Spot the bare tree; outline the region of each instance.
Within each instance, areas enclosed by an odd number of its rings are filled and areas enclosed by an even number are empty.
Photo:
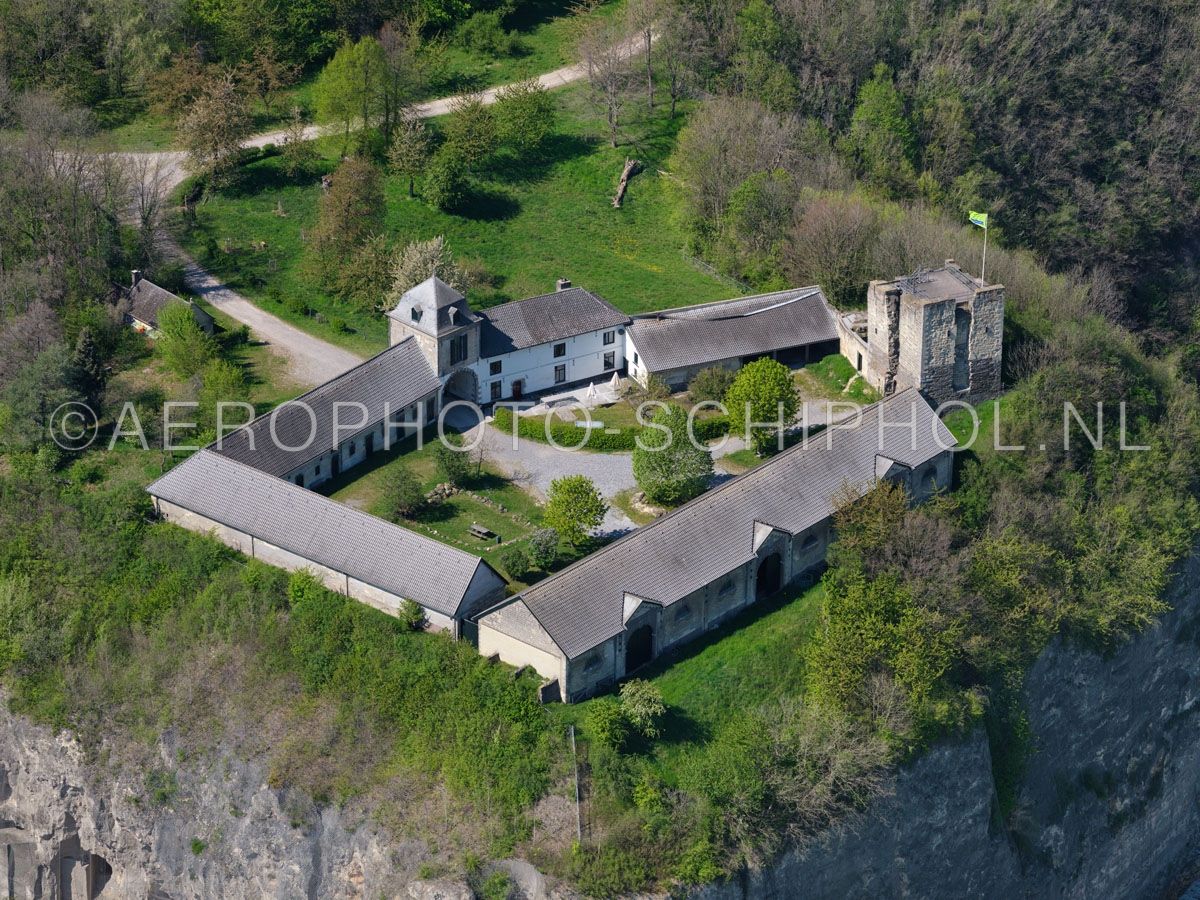
[[[132,212],[135,218],[137,230],[137,258],[144,268],[153,268],[158,259],[158,238],[166,197],[170,184],[170,169],[158,154],[130,156],[130,186],[132,194]]]
[[[580,50],[587,72],[592,101],[605,115],[611,147],[617,147],[621,113],[628,96],[632,76],[631,65],[631,43],[625,30],[620,24],[598,18],[590,21],[585,28],[580,43]]]
[[[652,112],[654,103],[653,60],[652,52],[655,28],[661,16],[660,0],[631,0],[627,12],[630,30],[641,38],[645,59],[647,108]]]
[[[282,90],[296,80],[300,70],[300,66],[283,61],[272,43],[268,39],[266,43],[256,48],[252,58],[238,66],[237,78],[240,84],[261,102],[265,111],[271,115]]]
[[[403,124],[409,107],[419,96],[425,84],[426,69],[421,60],[421,38],[419,24],[413,21],[394,20],[384,24],[379,33],[379,39],[384,51],[385,66],[382,81],[382,115],[381,130],[386,142],[390,142],[395,129]]]
[[[691,94],[699,84],[699,70],[704,62],[705,48],[702,32],[697,21],[681,9],[674,7],[667,11],[659,21],[657,43],[659,58],[666,75],[670,105],[670,118],[675,118],[678,102]]]
[[[209,79],[200,95],[190,106],[180,122],[180,136],[192,169],[209,177],[210,182],[218,182],[228,176],[235,165],[244,140],[250,130],[250,118],[243,95],[239,90],[233,73],[226,71]]]

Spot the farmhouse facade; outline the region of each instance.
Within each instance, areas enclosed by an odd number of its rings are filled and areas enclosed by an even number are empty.
[[[747,608],[770,597],[788,585],[813,577],[824,564],[836,504],[842,495],[862,495],[881,479],[903,484],[916,501],[950,485],[954,437],[916,390],[906,390],[865,410],[853,427],[833,427],[782,453],[484,612],[478,619],[478,650],[518,666],[530,666],[558,686],[561,698],[569,702],[592,696],[671,650],[715,628]]]
[[[183,305],[189,308],[196,323],[206,334],[213,334],[214,321],[211,315],[191,301],[180,297],[145,278],[139,270],[132,270],[130,287],[121,289],[125,323],[137,331],[153,337],[159,336],[159,316],[162,310],[171,305]]]

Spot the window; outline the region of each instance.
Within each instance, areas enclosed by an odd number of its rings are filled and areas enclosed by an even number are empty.
[[[304,478],[303,473],[296,475],[294,479],[296,485],[303,487],[304,485]]]
[[[615,351],[610,351],[603,354],[603,366],[605,370],[610,370],[615,368]]]
[[[353,440],[349,444],[349,456],[353,456],[356,452],[356,444]]]
[[[561,364],[554,367],[554,382],[557,384],[566,382],[566,368],[565,364]]]
[[[450,365],[456,365],[462,362],[467,358],[468,352],[468,334],[462,334],[450,339],[449,343],[450,355]]]
[[[857,371],[862,371],[862,355],[860,351],[856,355],[856,367]]]
[[[490,398],[492,402],[500,400],[502,395],[502,381],[492,381],[490,387]]]
[[[637,352],[634,352],[633,357],[633,363],[636,367],[639,363],[639,356]]]
[[[489,369],[490,375],[494,376],[502,373],[502,360],[495,360],[490,363]]]
[[[607,346],[615,343],[615,339],[616,335],[615,331],[608,331],[603,333],[603,344]]]
[[[410,310],[410,317],[413,322],[420,322],[422,315],[422,311],[416,307],[412,307]]]
[[[559,358],[566,356],[566,342],[558,343],[553,346],[553,358]]]
[[[319,463],[315,465],[315,469],[314,473],[316,477],[321,475],[321,464]]]

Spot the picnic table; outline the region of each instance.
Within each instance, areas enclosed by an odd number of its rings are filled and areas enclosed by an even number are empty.
[[[493,541],[497,543],[501,541],[499,535],[486,527],[477,523],[473,523],[468,530],[471,535],[482,540],[486,540]]]

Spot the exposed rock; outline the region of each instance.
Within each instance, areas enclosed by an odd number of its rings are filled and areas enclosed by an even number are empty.
[[[451,880],[414,880],[407,885],[408,896],[413,900],[473,900],[474,894],[470,887],[464,882]]]

